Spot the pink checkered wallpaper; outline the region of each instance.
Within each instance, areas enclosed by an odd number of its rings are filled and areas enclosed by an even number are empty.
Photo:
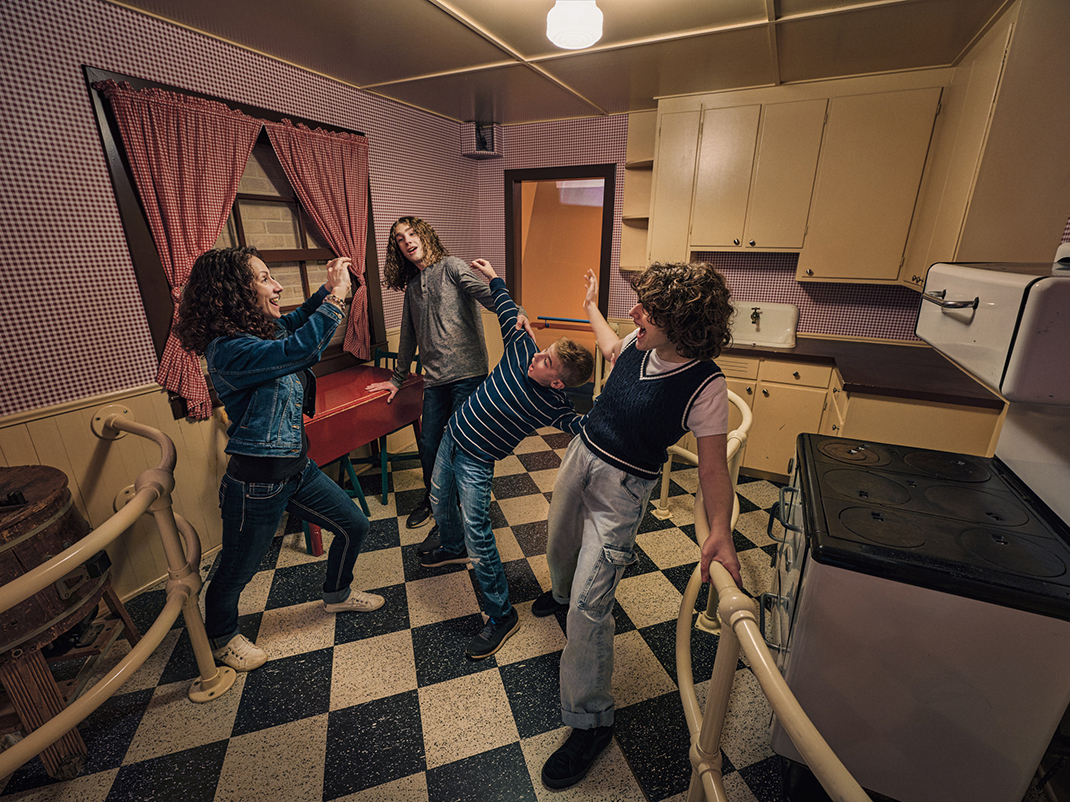
[[[0,337],[3,347],[0,416],[152,382],[155,358],[81,69],[84,64],[365,132],[371,141],[370,170],[377,242],[382,257],[390,225],[400,215],[415,214],[431,222],[450,251],[462,258],[485,257],[504,268],[503,170],[616,162],[621,188],[627,126],[625,117],[584,119],[501,128],[503,158],[477,161],[461,157],[460,125],[393,103],[295,68],[98,0],[4,0],[0,33],[0,81],[6,89],[0,128]],[[756,263],[718,262],[740,300],[787,300],[801,307],[801,332],[911,339],[918,298],[909,290],[890,287],[795,284],[792,256],[767,255]],[[618,271],[621,203],[617,199],[609,314],[622,317],[635,300]],[[387,327],[398,325],[402,296],[384,291]]]

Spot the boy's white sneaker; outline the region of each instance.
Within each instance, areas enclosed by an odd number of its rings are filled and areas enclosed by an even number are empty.
[[[385,604],[385,599],[378,595],[354,590],[347,599],[338,603],[323,603],[325,611],[330,613],[351,612],[370,612],[380,608]]]
[[[237,634],[223,647],[213,650],[212,654],[215,659],[239,672],[245,672],[253,670],[263,665],[268,659],[268,654],[241,634]]]

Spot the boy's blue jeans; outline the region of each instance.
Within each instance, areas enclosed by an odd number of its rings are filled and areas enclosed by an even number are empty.
[[[567,642],[560,661],[560,688],[563,723],[581,730],[613,724],[614,702],[611,687],[614,656],[613,648],[615,590],[625,570],[635,559],[633,551],[637,530],[657,479],[647,480],[622,471],[599,459],[583,442],[580,436],[571,441],[557,475],[549,513],[547,555],[554,600],[570,603],[567,619]]]
[[[425,486],[429,492],[438,449],[446,427],[450,418],[488,376],[484,374],[447,384],[424,388],[421,424],[420,455]]]
[[[457,446],[451,432],[447,429],[439,446],[431,487],[431,502],[435,521],[439,528],[441,548],[456,553],[466,549],[484,597],[484,610],[489,616],[500,619],[510,612],[508,584],[492,530],[490,515],[490,502],[494,463],[473,458]],[[454,500],[459,496],[460,511]]]
[[[284,511],[331,531],[334,535],[328,554],[322,599],[329,603],[343,602],[349,596],[354,564],[371,524],[352,498],[337,484],[323,473],[313,460],[309,459],[303,471],[282,483],[244,483],[225,473],[220,488],[220,504],[222,516],[222,548],[216,573],[209,583],[205,596],[205,621],[207,633],[214,649],[222,647],[238,632],[238,601],[242,591],[258,570],[262,559],[270,547]]]

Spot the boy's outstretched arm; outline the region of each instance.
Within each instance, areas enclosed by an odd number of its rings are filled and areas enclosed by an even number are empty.
[[[476,259],[470,263],[470,267],[484,276],[488,281],[494,279],[497,275],[491,264],[486,259]],[[529,319],[518,307],[518,312],[515,327],[518,330],[524,330],[534,341],[535,335]]]
[[[715,560],[721,563],[729,572],[738,586],[742,588],[740,565],[732,537],[731,520],[733,505],[733,490],[727,462],[727,434],[698,437],[699,480],[709,527],[709,535],[702,545],[700,562],[702,582],[709,582],[709,564]]]
[[[622,340],[612,329],[598,308],[598,279],[594,271],[589,269],[586,276],[587,287],[583,305],[589,321],[596,335],[596,343],[603,356],[608,362],[613,363],[620,351]]]

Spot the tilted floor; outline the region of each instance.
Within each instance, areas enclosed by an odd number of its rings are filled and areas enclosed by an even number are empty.
[[[688,735],[675,681],[675,625],[683,589],[699,556],[691,512],[698,469],[674,465],[670,521],[646,515],[637,540],[637,563],[628,568],[617,592],[614,688],[617,706],[615,739],[579,786],[553,793],[539,781],[542,763],[568,736],[559,716],[558,663],[565,640],[563,616],[534,619],[530,604],[549,584],[545,553],[547,513],[558,465],[571,436],[547,428],[528,438],[496,468],[493,509],[495,532],[522,627],[493,658],[473,662],[464,656],[466,643],[481,627],[479,591],[471,572],[462,566],[422,569],[414,549],[430,528],[406,529],[405,518],[422,493],[419,467],[395,470],[387,506],[380,505],[378,474],[361,476],[374,523],[357,563],[354,587],[385,595],[387,605],[373,613],[325,614],[319,600],[324,558],[309,557],[295,522],[286,523],[241,600],[241,629],[272,655],[269,664],[239,678],[231,691],[210,704],[192,704],[185,695],[197,671],[181,619],[149,662],[79,728],[90,752],[84,773],[70,782],[52,782],[36,758],[9,778],[0,798],[52,802],[118,802],[150,800],[193,802],[441,802],[559,800],[682,802],[689,782]],[[750,669],[740,660],[722,747],[726,791],[733,802],[773,802],[781,797],[780,767],[769,746],[770,709]],[[741,512],[735,535],[747,591],[755,596],[769,589],[774,543],[766,536],[767,510],[778,498],[776,484],[742,479],[739,488]],[[692,630],[693,669],[703,703],[718,638]],[[163,590],[152,590],[127,603],[143,631],[163,606]],[[124,640],[113,650],[115,659],[128,650]],[[210,578],[210,557],[201,569]]]

